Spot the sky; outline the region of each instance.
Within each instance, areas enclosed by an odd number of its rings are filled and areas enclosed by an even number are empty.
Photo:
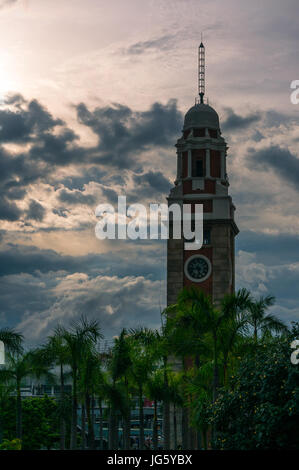
[[[202,32],[206,49],[206,97],[219,114],[222,132],[229,146],[227,163],[231,193],[236,209],[236,220],[240,230],[236,244],[236,287],[246,287],[257,297],[270,294],[277,298],[272,311],[286,322],[299,320],[299,228],[298,207],[299,185],[298,118],[299,106],[290,102],[290,83],[299,78],[299,5],[297,0],[273,0],[242,2],[234,0],[100,0],[0,0],[0,327],[12,326],[23,332],[29,345],[41,343],[58,323],[66,324],[83,314],[98,319],[108,342],[123,327],[143,325],[154,328],[160,326],[160,312],[165,306],[166,268],[166,242],[149,240],[135,241],[98,240],[95,236],[95,207],[101,203],[115,203],[118,194],[126,194],[128,202],[165,202],[176,175],[175,142],[180,137],[184,115],[193,104],[197,91],[197,50]]]

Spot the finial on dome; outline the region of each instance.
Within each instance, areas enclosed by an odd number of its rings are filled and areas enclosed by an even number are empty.
[[[198,92],[200,99],[200,100],[201,105],[204,101],[203,102],[205,91],[205,48],[202,41],[202,32],[201,35],[201,41],[198,52]]]

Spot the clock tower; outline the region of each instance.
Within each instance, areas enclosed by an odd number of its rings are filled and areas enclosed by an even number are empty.
[[[176,203],[182,207],[185,203],[191,205],[191,221],[194,216],[195,204],[203,204],[203,245],[199,250],[184,250],[185,238],[174,239],[170,236],[167,245],[167,305],[175,304],[179,293],[183,287],[195,286],[210,296],[216,305],[222,300],[225,294],[234,293],[235,279],[235,258],[234,238],[238,233],[238,229],[234,220],[235,207],[229,194],[229,183],[226,164],[228,147],[222,135],[218,115],[216,111],[204,101],[205,87],[205,49],[202,42],[199,47],[199,71],[198,75],[199,95],[194,104],[186,113],[181,137],[177,141],[176,145],[177,153],[177,176],[168,198],[168,205]],[[170,448],[175,448],[175,442],[181,443],[184,449],[196,448],[197,442],[196,434],[188,425],[188,410],[176,410],[178,428],[174,432],[173,421],[174,411],[171,405],[170,410]],[[172,367],[176,370],[181,370],[181,364],[172,358]]]
[[[228,192],[229,184],[226,167],[227,152],[228,148],[221,132],[218,114],[211,106],[204,102],[205,84],[204,56],[205,50],[202,42],[199,47],[199,97],[185,115],[182,135],[176,143],[177,155],[177,176],[168,198],[168,205],[175,203],[191,205],[191,217],[194,217],[194,210],[195,204],[203,204],[203,245],[201,249],[190,251],[184,249],[184,239],[169,239],[167,250],[167,306],[176,303],[178,294],[184,286],[196,286],[210,296],[215,303],[221,301],[224,295],[234,291],[235,273],[234,239],[238,232],[234,219],[235,207]]]

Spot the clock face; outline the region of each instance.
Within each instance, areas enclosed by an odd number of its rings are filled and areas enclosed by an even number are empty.
[[[191,281],[196,282],[201,282],[205,280],[210,276],[211,272],[211,264],[208,258],[201,255],[194,255],[187,260],[185,264],[185,274]]]

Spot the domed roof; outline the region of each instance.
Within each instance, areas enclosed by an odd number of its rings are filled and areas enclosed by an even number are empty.
[[[202,103],[198,103],[189,109],[185,116],[183,130],[186,130],[190,128],[206,128],[219,129],[220,127],[219,122],[219,118],[217,112],[210,106],[206,104]]]

